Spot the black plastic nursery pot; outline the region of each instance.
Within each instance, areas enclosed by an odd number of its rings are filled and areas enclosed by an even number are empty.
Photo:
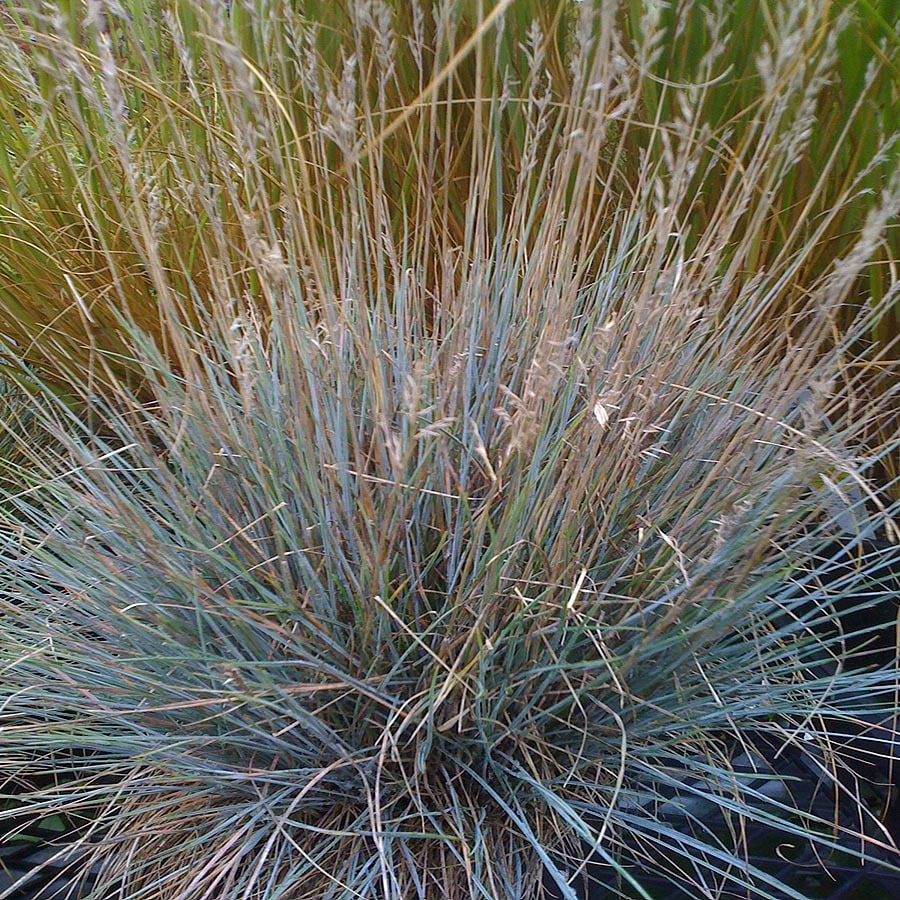
[[[858,810],[822,772],[821,759],[804,749],[766,747],[757,739],[755,756],[734,759],[736,773],[758,773],[759,779],[745,781],[746,786],[798,810],[792,822],[802,829],[806,812],[820,821],[836,821],[832,848],[763,823],[749,823],[745,839],[747,849],[745,872],[752,868],[791,889],[793,895],[761,882],[760,890],[738,886],[699,868],[696,857],[688,847],[657,850],[652,862],[637,847],[631,860],[625,851],[620,858],[620,865],[652,900],[696,900],[712,896],[726,900],[757,900],[761,897],[851,900],[892,900],[900,896],[900,852],[890,844],[900,842],[900,818],[896,804],[891,804],[890,785],[884,781],[868,783],[857,780],[854,786],[873,816],[863,823]],[[710,807],[701,809],[687,779],[684,792],[670,792],[671,800],[656,815],[684,836],[706,842],[717,829],[726,840],[725,820]],[[579,900],[629,900],[645,897],[621,873],[593,856],[580,877],[570,881]],[[564,896],[548,877],[544,879],[546,900]]]

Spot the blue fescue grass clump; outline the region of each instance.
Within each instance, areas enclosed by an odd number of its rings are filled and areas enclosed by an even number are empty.
[[[678,841],[672,825],[633,810],[671,779],[703,772],[711,799],[737,816],[760,804],[729,778],[726,744],[759,736],[827,742],[815,723],[874,711],[892,702],[893,673],[822,670],[841,640],[810,626],[824,615],[785,584],[807,539],[801,527],[827,510],[837,482],[816,475],[841,463],[838,428],[808,440],[778,384],[793,376],[793,360],[763,374],[723,343],[710,319],[667,307],[651,326],[612,304],[643,271],[611,257],[595,285],[567,296],[543,295],[555,316],[539,330],[524,313],[516,266],[488,259],[473,264],[446,306],[443,333],[421,329],[404,286],[383,297],[349,296],[314,322],[301,287],[286,287],[264,330],[246,314],[210,317],[201,338],[185,332],[176,366],[145,342],[136,346],[153,396],[93,398],[90,421],[46,395],[45,433],[29,463],[42,482],[6,498],[4,510],[4,735],[18,784],[55,773],[53,786],[17,792],[32,817],[61,813],[77,821],[87,860],[102,859],[108,880],[125,879],[128,897],[277,896],[525,896],[540,883],[539,868],[585,841],[610,858],[626,835],[643,834],[650,847]],[[711,843],[708,865],[727,871],[742,847]],[[751,813],[776,822],[789,813],[773,805]],[[731,869],[733,881],[753,881],[753,870]],[[829,842],[827,821],[808,825]],[[865,574],[845,575],[847,595]]]
[[[607,46],[613,22],[586,8],[575,30],[574,92],[567,107],[548,103],[541,53],[525,54],[531,77],[519,83],[476,40],[477,96],[470,98],[467,204],[452,206],[440,160],[455,104],[422,99],[422,118],[404,134],[416,149],[408,197],[390,191],[391,48],[389,23],[369,7],[358,22],[359,57],[329,69],[309,38],[300,100],[247,64],[221,14],[188,33],[175,15],[162,19],[179,79],[136,82],[99,37],[96,82],[62,51],[54,77],[93,115],[104,112],[129,203],[84,214],[109,272],[108,295],[146,288],[159,328],[124,310],[103,308],[118,330],[116,346],[92,346],[86,360],[60,345],[52,377],[33,363],[19,378],[32,395],[32,435],[5,427],[22,479],[0,502],[2,818],[15,836],[54,816],[68,823],[72,843],[59,849],[74,873],[93,872],[92,897],[164,898],[537,897],[544,871],[571,898],[566,874],[590,849],[625,873],[626,847],[664,865],[663,851],[686,839],[658,810],[670,784],[688,779],[730,826],[690,847],[698,898],[731,883],[779,898],[785,891],[746,862],[742,823],[766,820],[829,848],[834,826],[748,787],[734,772],[732,747],[793,746],[827,760],[835,780],[848,763],[829,739],[837,727],[895,706],[895,670],[849,665],[829,604],[851,605],[870,577],[838,558],[817,563],[822,589],[805,572],[829,541],[896,537],[896,512],[872,486],[872,471],[898,447],[870,440],[896,419],[895,394],[864,395],[862,339],[892,300],[861,307],[845,334],[834,319],[898,206],[887,188],[849,254],[814,279],[803,271],[815,240],[796,233],[770,271],[741,272],[741,261],[764,231],[766,164],[783,165],[790,142],[762,146],[731,199],[761,231],[710,230],[692,250],[678,212],[710,140],[697,122],[655,123],[669,156],[665,172],[651,156],[623,159],[623,104],[639,109],[641,70]],[[183,92],[159,127],[181,137],[231,135],[203,158],[176,147],[150,171],[115,86],[120,82],[163,103],[173,83]],[[500,154],[520,131],[529,135],[512,195],[495,182]],[[167,240],[166,202],[197,225],[187,254]],[[249,23],[269,41],[312,26],[288,16]],[[812,88],[774,79],[763,101],[789,109],[789,92]],[[128,270],[98,236],[130,241]],[[87,322],[104,297],[73,292]],[[504,87],[522,89],[512,130]],[[611,173],[620,162],[636,179],[627,193]],[[789,138],[802,143],[808,122],[784,123]],[[373,102],[360,71],[385,87]],[[288,101],[306,116],[301,141]],[[811,308],[795,303],[801,290],[818,298]]]

